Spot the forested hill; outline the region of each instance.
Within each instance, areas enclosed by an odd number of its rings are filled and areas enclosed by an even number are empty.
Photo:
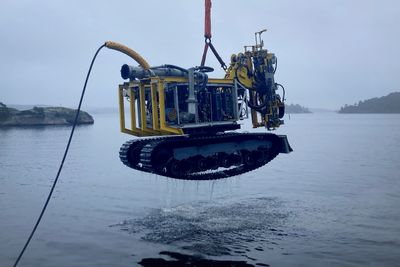
[[[378,98],[374,98],[362,101],[357,104],[353,105],[346,105],[339,110],[339,113],[400,113],[400,92],[393,92],[386,96]]]
[[[311,113],[311,111],[309,109],[298,104],[288,104],[290,105],[285,105],[285,112],[289,114],[302,113]]]

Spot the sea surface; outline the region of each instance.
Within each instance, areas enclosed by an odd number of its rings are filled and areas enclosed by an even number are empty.
[[[290,154],[281,154],[269,164],[252,172],[235,177],[216,181],[181,181],[136,171],[128,168],[119,161],[118,154],[120,145],[132,137],[119,132],[118,114],[95,114],[95,124],[77,128],[61,177],[41,224],[19,266],[168,266],[188,266],[196,264],[202,266],[400,266],[400,115],[349,115],[330,113],[321,113],[286,116],[284,125],[276,133],[287,135],[294,152]],[[0,129],[0,266],[11,266],[27,238],[40,211],[56,174],[70,131],[69,127],[18,128]],[[253,131],[246,120],[244,130]]]

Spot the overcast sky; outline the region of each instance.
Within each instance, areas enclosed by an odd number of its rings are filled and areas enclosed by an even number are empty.
[[[152,65],[173,64],[188,68],[199,64],[203,48],[204,0],[176,0],[162,1],[150,0],[112,1],[56,0],[52,1],[14,0],[0,0],[0,101],[9,104],[38,104],[76,106],[90,61],[97,48],[107,39],[123,43],[137,51]],[[241,52],[244,45],[254,44],[254,32],[267,27],[268,31],[264,36],[266,47],[277,55],[279,63],[276,80],[286,86],[287,103],[297,103],[310,107],[336,109],[345,104],[352,104],[360,100],[383,95],[400,90],[400,1],[336,0],[323,1],[319,0],[296,1],[280,0],[273,1],[263,0],[214,0],[212,8],[212,23],[213,43],[227,64],[231,54]],[[133,62],[126,56],[110,50],[103,50],[100,54],[92,73],[84,103],[84,107],[117,106],[117,85],[122,82],[119,72],[121,64]],[[222,77],[223,73],[210,53],[207,63],[217,69],[213,76]]]

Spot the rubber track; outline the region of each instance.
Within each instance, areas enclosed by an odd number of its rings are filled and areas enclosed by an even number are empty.
[[[208,173],[202,173],[186,174],[178,176],[173,176],[168,173],[157,171],[151,164],[151,154],[154,148],[160,143],[171,142],[181,139],[188,138],[185,136],[176,136],[172,137],[161,137],[141,139],[136,139],[128,141],[122,145],[119,153],[121,161],[127,166],[137,170],[177,179],[190,180],[213,180],[231,177],[252,171],[266,164],[275,158],[280,153],[273,150],[268,154],[270,155],[267,159],[260,163],[255,163],[251,166],[242,164],[242,165],[220,171]],[[253,135],[256,136],[260,134],[256,133],[225,133],[219,135],[213,136],[191,137],[189,141],[204,140],[224,139],[227,137],[241,135],[249,136]],[[133,164],[130,162],[128,153],[131,146],[135,145],[142,145],[143,147],[140,153],[140,158],[139,160],[140,164]]]

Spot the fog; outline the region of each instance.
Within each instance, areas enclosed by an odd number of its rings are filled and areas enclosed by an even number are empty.
[[[9,104],[35,104],[76,106],[90,61],[97,48],[107,40],[121,42],[142,54],[152,65],[171,64],[187,67],[199,65],[203,47],[204,0],[186,1],[182,0],[170,1],[82,1],[72,0],[64,1],[2,0],[0,4],[0,101]],[[244,46],[253,44],[255,31],[267,28],[264,39],[267,48],[278,56],[277,81],[285,85],[288,103],[298,103],[304,106],[337,109],[344,105],[399,90],[400,47],[400,5],[398,1],[286,1],[262,1],[250,0],[242,1],[214,0],[212,10],[213,42],[223,59],[228,62],[231,54],[241,52]],[[110,50],[103,50],[98,57],[90,79],[84,107],[117,107],[117,85],[122,82],[119,74],[120,66],[125,63],[132,63],[128,57]],[[224,73],[210,53],[206,64],[215,67],[214,77],[221,77]]]

